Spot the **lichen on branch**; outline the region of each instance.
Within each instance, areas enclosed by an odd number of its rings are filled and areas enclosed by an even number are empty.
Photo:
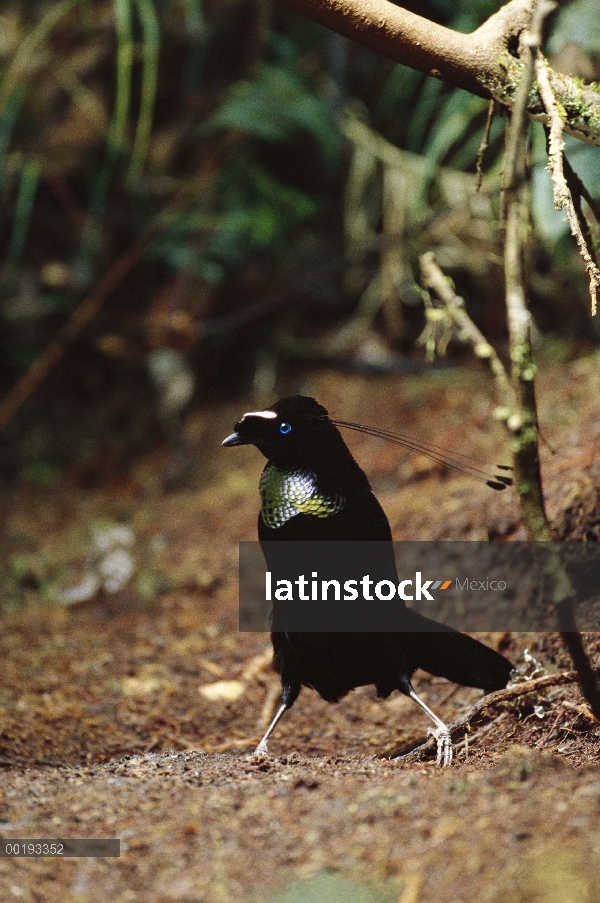
[[[493,99],[506,108],[512,108],[524,65],[514,51],[529,25],[536,0],[511,0],[471,34],[459,33],[428,20],[386,0],[279,0],[283,5],[393,60],[487,99]],[[549,70],[548,75],[554,96],[565,113],[564,130],[582,140],[600,146],[600,93],[594,85],[582,85],[569,76]],[[530,92],[527,107],[528,116],[549,125],[551,121],[535,86]]]

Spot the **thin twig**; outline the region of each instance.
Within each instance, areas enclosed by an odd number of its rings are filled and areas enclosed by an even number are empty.
[[[577,195],[581,195],[588,205],[597,223],[600,224],[600,207],[576,172],[572,168],[568,158],[563,153],[563,162],[565,178],[573,196]]]
[[[580,704],[579,705],[572,703],[567,700],[562,700],[562,707],[567,710],[575,712],[581,717],[592,723],[596,723],[596,719],[590,711],[589,709]]]
[[[476,165],[476,191],[479,192],[481,190],[483,178],[483,164],[484,156],[489,147],[491,127],[494,118],[497,113],[499,108],[495,100],[493,98],[489,104],[485,128],[481,143],[478,151]]]
[[[506,135],[503,177],[504,201],[503,217],[507,217],[509,201],[525,178],[526,172],[526,148],[528,125],[526,116],[527,104],[534,77],[534,71],[532,47],[537,48],[541,40],[541,29],[544,17],[554,5],[550,0],[538,0],[533,9],[528,31],[523,32],[520,43],[520,55],[524,64],[519,84],[515,92],[514,102],[511,110],[509,126]]]
[[[472,734],[469,734],[468,725],[463,740],[458,742],[454,746],[455,751],[464,749],[465,753],[465,759],[468,760],[469,749],[474,746],[487,734],[509,717],[509,712],[503,712],[492,721],[484,725]]]
[[[531,319],[526,300],[523,249],[524,242],[529,226],[529,200],[527,180],[527,103],[534,76],[534,57],[540,43],[543,19],[556,5],[548,0],[539,0],[534,9],[529,30],[522,37],[520,48],[524,65],[507,131],[503,179],[503,204],[505,219],[505,261],[506,303],[512,367],[512,378],[516,400],[514,412],[506,421],[512,433],[515,447],[514,458],[515,482],[527,528],[534,540],[549,541],[551,537],[542,491],[537,439],[538,425],[534,386],[535,367],[531,347]]]
[[[559,708],[559,710],[550,728],[546,733],[542,739],[542,740],[538,742],[537,747],[539,749],[543,748],[545,744],[551,736],[564,714],[564,702]]]
[[[232,740],[211,746],[205,745],[201,749],[208,754],[221,754],[229,751],[233,749],[238,749],[250,746],[255,747],[260,741],[260,736]]]
[[[535,71],[541,96],[550,121],[549,146],[548,152],[552,178],[555,210],[564,210],[572,233],[577,243],[580,254],[588,274],[592,317],[597,313],[597,293],[600,286],[600,270],[594,261],[584,235],[576,207],[563,170],[564,143],[563,138],[563,124],[550,83],[546,62],[538,47],[535,60]]]
[[[420,257],[422,284],[435,293],[446,309],[452,321],[458,329],[460,339],[471,344],[476,357],[487,361],[496,380],[500,402],[505,407],[513,410],[515,405],[514,392],[504,366],[493,347],[488,342],[466,312],[463,299],[454,292],[450,282],[437,263],[433,252],[427,252]]]
[[[566,157],[563,152],[563,162],[564,176],[571,196],[577,219],[580,225],[583,237],[588,249],[594,249],[594,242],[590,225],[586,216],[583,211],[582,202],[582,197],[585,195],[581,189],[584,188],[583,184],[571,167]]]
[[[62,358],[66,350],[82,333],[99,311],[104,303],[137,264],[145,251],[157,237],[170,227],[175,219],[197,200],[198,193],[207,181],[212,179],[212,171],[209,167],[210,161],[205,161],[195,177],[187,181],[171,200],[150,222],[139,234],[125,251],[114,261],[89,293],[79,304],[55,337],[0,403],[0,432]]]
[[[67,323],[59,332],[57,337],[49,343],[42,353],[0,403],[0,431],[4,428],[24,402],[29,398],[63,356],[67,348],[97,313],[103,303],[135,266],[146,246],[155,235],[146,233],[143,240],[136,241],[118,257],[89,294],[85,297],[72,314]]]

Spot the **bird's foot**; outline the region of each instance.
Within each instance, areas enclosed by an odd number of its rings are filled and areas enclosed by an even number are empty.
[[[252,754],[253,757],[260,756],[267,756],[269,755],[268,751],[267,742],[263,739],[258,745]]]
[[[437,751],[436,766],[448,767],[451,763],[453,758],[453,750],[451,736],[450,732],[447,726],[443,724],[435,728],[432,728],[428,731],[429,735],[433,736],[437,743]]]

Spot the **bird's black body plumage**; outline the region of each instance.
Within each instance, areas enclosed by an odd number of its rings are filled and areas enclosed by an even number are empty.
[[[261,481],[262,505],[258,520],[258,536],[268,557],[268,543],[275,541],[373,541],[390,543],[390,556],[385,565],[388,575],[397,581],[389,522],[368,481],[324,407],[310,397],[294,396],[277,401],[269,410],[245,414],[223,445],[254,444],[268,460]],[[282,682],[282,706],[278,717],[296,701],[302,685],[314,688],[325,699],[334,703],[358,686],[374,684],[380,697],[386,697],[396,689],[416,699],[409,680],[417,667],[460,684],[491,691],[505,687],[513,666],[506,658],[475,640],[405,609],[406,631],[390,633],[273,633],[274,662]],[[426,708],[432,719],[441,722]]]

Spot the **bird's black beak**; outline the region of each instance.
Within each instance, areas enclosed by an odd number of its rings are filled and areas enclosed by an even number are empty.
[[[224,439],[222,443],[221,442],[222,447],[231,447],[246,444],[248,444],[248,440],[247,440],[240,436],[238,432],[234,431],[234,432]]]

